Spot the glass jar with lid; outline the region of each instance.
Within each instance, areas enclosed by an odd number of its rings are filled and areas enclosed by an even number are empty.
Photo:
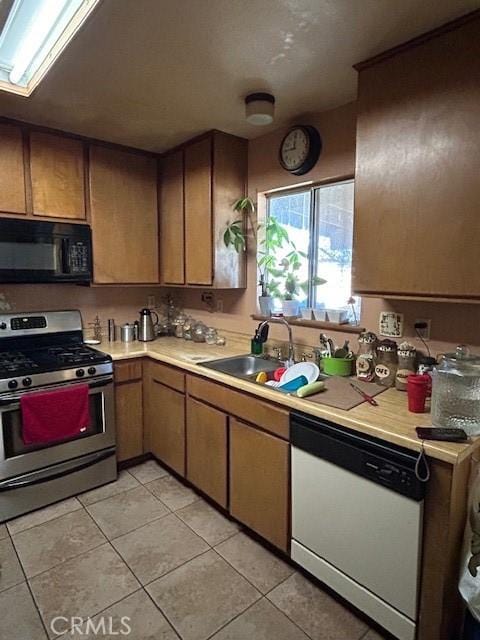
[[[398,366],[396,374],[395,385],[396,389],[403,391],[407,391],[407,380],[408,376],[414,374],[416,370],[416,348],[408,342],[404,342],[399,345],[397,353],[398,359]]]
[[[382,386],[390,387],[394,386],[398,367],[397,346],[396,342],[388,339],[386,339],[379,342],[377,346],[377,355],[375,369],[375,381]]]
[[[214,327],[208,327],[205,333],[205,342],[210,345],[213,345],[217,344],[217,340],[218,336],[217,331]]]
[[[468,348],[464,345],[459,345],[454,353],[446,353],[432,373],[432,423],[436,426],[451,428],[463,428],[468,436],[480,435],[480,356],[470,354]]]
[[[200,343],[205,342],[205,338],[207,329],[206,325],[201,321],[197,321],[192,328],[191,335],[194,342]]]
[[[186,340],[192,340],[192,335],[193,327],[196,322],[192,317],[187,317],[184,322],[183,329],[183,338]]]
[[[372,332],[362,332],[358,338],[359,345],[356,362],[356,374],[358,379],[367,382],[372,382],[375,377],[375,362],[377,338],[376,334]]]

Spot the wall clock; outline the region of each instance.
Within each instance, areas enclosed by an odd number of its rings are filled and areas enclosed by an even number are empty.
[[[315,127],[307,125],[296,125],[289,130],[281,142],[279,153],[279,160],[282,167],[286,170],[295,175],[302,175],[311,170],[318,160],[322,147],[322,143],[320,135]]]

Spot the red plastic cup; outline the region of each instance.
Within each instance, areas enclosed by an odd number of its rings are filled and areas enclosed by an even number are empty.
[[[407,383],[408,411],[415,413],[423,413],[425,410],[425,403],[428,396],[431,383],[431,377],[427,374],[420,375],[408,375]]]

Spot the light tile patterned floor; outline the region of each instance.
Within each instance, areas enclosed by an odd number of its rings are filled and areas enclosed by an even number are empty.
[[[369,640],[381,640],[380,636],[351,612],[241,530],[237,524],[225,517],[152,460],[120,474],[116,482],[19,518],[0,528],[0,640],[43,640],[56,637],[67,629],[65,619],[75,616],[85,620],[74,633],[64,633],[63,640],[128,637],[132,640]],[[125,616],[132,633],[123,636],[125,630]]]

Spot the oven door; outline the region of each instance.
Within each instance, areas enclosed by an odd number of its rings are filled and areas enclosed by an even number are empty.
[[[114,403],[113,386],[113,380],[110,375],[105,378],[91,381],[89,385],[90,427],[78,437],[47,445],[24,445],[22,437],[22,426],[20,406],[20,393],[1,399],[0,414],[0,481],[86,455],[101,451],[115,445]],[[49,387],[48,390],[61,388],[75,384],[84,384],[84,380],[77,382],[70,382]]]

